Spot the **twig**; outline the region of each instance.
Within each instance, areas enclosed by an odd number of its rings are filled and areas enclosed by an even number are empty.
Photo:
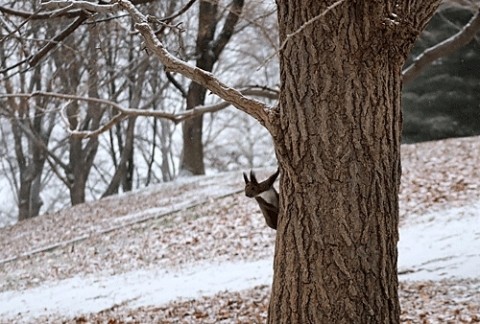
[[[323,12],[307,21],[295,31],[287,35],[279,48],[264,61],[261,65],[262,66],[269,62],[272,58],[285,48],[286,44],[294,37],[299,34],[306,28],[311,25],[315,22],[322,18],[329,12],[347,0],[338,0],[338,1],[327,7]]]
[[[29,61],[31,67],[35,66],[45,55],[62,41],[76,30],[87,18],[87,14],[82,14],[71,24],[60,33],[51,40],[34,55]]]

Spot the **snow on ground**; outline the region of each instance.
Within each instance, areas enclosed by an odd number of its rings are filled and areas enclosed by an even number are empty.
[[[39,316],[57,313],[67,316],[75,316],[79,314],[99,312],[119,304],[132,308],[165,304],[180,298],[187,299],[203,296],[212,296],[223,291],[239,291],[262,285],[270,285],[272,278],[272,258],[253,261],[227,262],[222,264],[205,262],[178,270],[151,268],[131,271],[113,276],[78,276],[53,283],[46,283],[34,288],[21,291],[7,291],[0,294],[0,318],[12,318],[21,312],[23,320],[28,321]],[[461,208],[455,208],[418,217],[423,220],[402,227],[400,232],[399,257],[400,280],[438,280],[450,278],[474,278],[479,276],[480,261],[480,202]]]
[[[13,317],[21,311],[23,320],[28,321],[36,317],[56,313],[71,316],[84,313],[96,312],[110,308],[117,304],[126,304],[130,307],[137,307],[155,305],[161,305],[180,298],[195,298],[212,295],[224,290],[235,291],[242,290],[257,286],[270,284],[272,276],[272,259],[243,263],[230,263],[197,265],[191,268],[173,271],[153,268],[133,271],[119,275],[100,277],[96,276],[76,277],[55,283],[51,283],[20,292],[10,291],[0,294],[0,316],[6,318]]]
[[[475,203],[461,208],[452,208],[441,212],[429,213],[421,217],[413,218],[412,222],[400,228],[399,255],[399,271],[401,280],[437,280],[453,278],[480,278],[480,203]]]
[[[240,193],[243,183],[240,171],[219,175],[184,179],[139,191],[77,206],[17,224],[0,230],[0,323],[63,322],[106,322],[117,323],[128,318],[137,323],[254,323],[265,321],[271,277],[275,232],[267,228],[255,202]],[[403,170],[400,200],[400,240],[399,244],[400,298],[402,305],[402,320],[407,323],[480,322],[480,202],[480,141],[478,137],[402,146]],[[263,170],[258,178],[266,176],[271,170]]]

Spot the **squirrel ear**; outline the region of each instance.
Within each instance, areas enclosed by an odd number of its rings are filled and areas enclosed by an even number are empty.
[[[277,171],[273,174],[266,180],[269,186],[272,186],[277,178],[280,172],[280,170],[281,169],[277,168]]]
[[[249,180],[247,175],[244,171],[243,173],[243,177],[246,184],[250,183],[249,182]]]
[[[250,179],[253,183],[257,184],[258,182],[254,173],[252,169],[250,172]]]

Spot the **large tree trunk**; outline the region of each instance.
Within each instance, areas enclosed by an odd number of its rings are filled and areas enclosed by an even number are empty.
[[[328,1],[277,0],[281,44],[288,35],[304,28],[288,40],[280,53],[281,78],[280,115],[279,130],[274,132],[277,154],[283,172],[281,180],[281,211],[277,234],[274,267],[274,280],[269,311],[268,323],[398,323],[400,312],[398,297],[397,260],[398,220],[399,216],[398,195],[400,177],[401,95],[401,68],[418,30],[414,32],[388,25],[389,10],[372,2],[344,2],[310,24],[303,24],[326,10]]]

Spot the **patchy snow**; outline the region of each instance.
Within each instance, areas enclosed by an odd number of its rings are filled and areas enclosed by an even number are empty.
[[[412,218],[412,221],[402,227],[400,231],[399,252],[399,273],[405,273],[399,277],[403,280],[438,280],[452,278],[480,277],[480,203],[475,203],[461,208],[453,208],[440,212],[430,213]]]
[[[180,298],[196,298],[215,294],[222,291],[238,291],[261,285],[270,285],[273,271],[272,266],[272,260],[259,260],[253,262],[213,264],[205,264],[181,270],[145,269],[133,271],[120,275],[98,277],[100,276],[76,277],[55,283],[48,283],[35,288],[19,292],[11,291],[0,294],[0,316],[7,318],[12,318],[21,312],[23,320],[27,321],[39,316],[56,313],[71,316],[83,313],[98,312],[118,304],[124,304],[130,307],[137,307],[155,305],[161,305]]]
[[[270,285],[272,278],[272,258],[253,261],[217,263],[213,262],[177,269],[163,269],[153,268],[136,270],[113,276],[103,275],[77,276],[57,282],[46,282],[40,286],[22,291],[8,291],[0,294],[0,318],[12,318],[20,313],[23,320],[27,321],[39,316],[58,313],[67,316],[101,311],[120,304],[125,307],[131,308],[154,305],[161,305],[182,298],[197,298],[201,296],[210,296],[223,291],[239,291],[261,285]],[[480,202],[461,208],[454,208],[440,212],[418,216],[416,220],[401,228],[401,239],[399,245],[399,268],[401,273],[400,280],[439,280],[452,277],[459,278],[478,278],[480,264]]]
[[[267,228],[257,204],[240,193],[244,186],[240,171],[203,177],[184,178],[142,190],[77,206],[0,229],[0,323],[64,322],[71,323],[101,322],[178,323],[256,323],[265,321],[270,289],[275,232]],[[407,323],[480,322],[480,232],[480,138],[470,138],[402,146],[403,161],[402,187],[400,196],[399,289],[403,321]],[[260,177],[266,176],[271,170],[262,170]]]

